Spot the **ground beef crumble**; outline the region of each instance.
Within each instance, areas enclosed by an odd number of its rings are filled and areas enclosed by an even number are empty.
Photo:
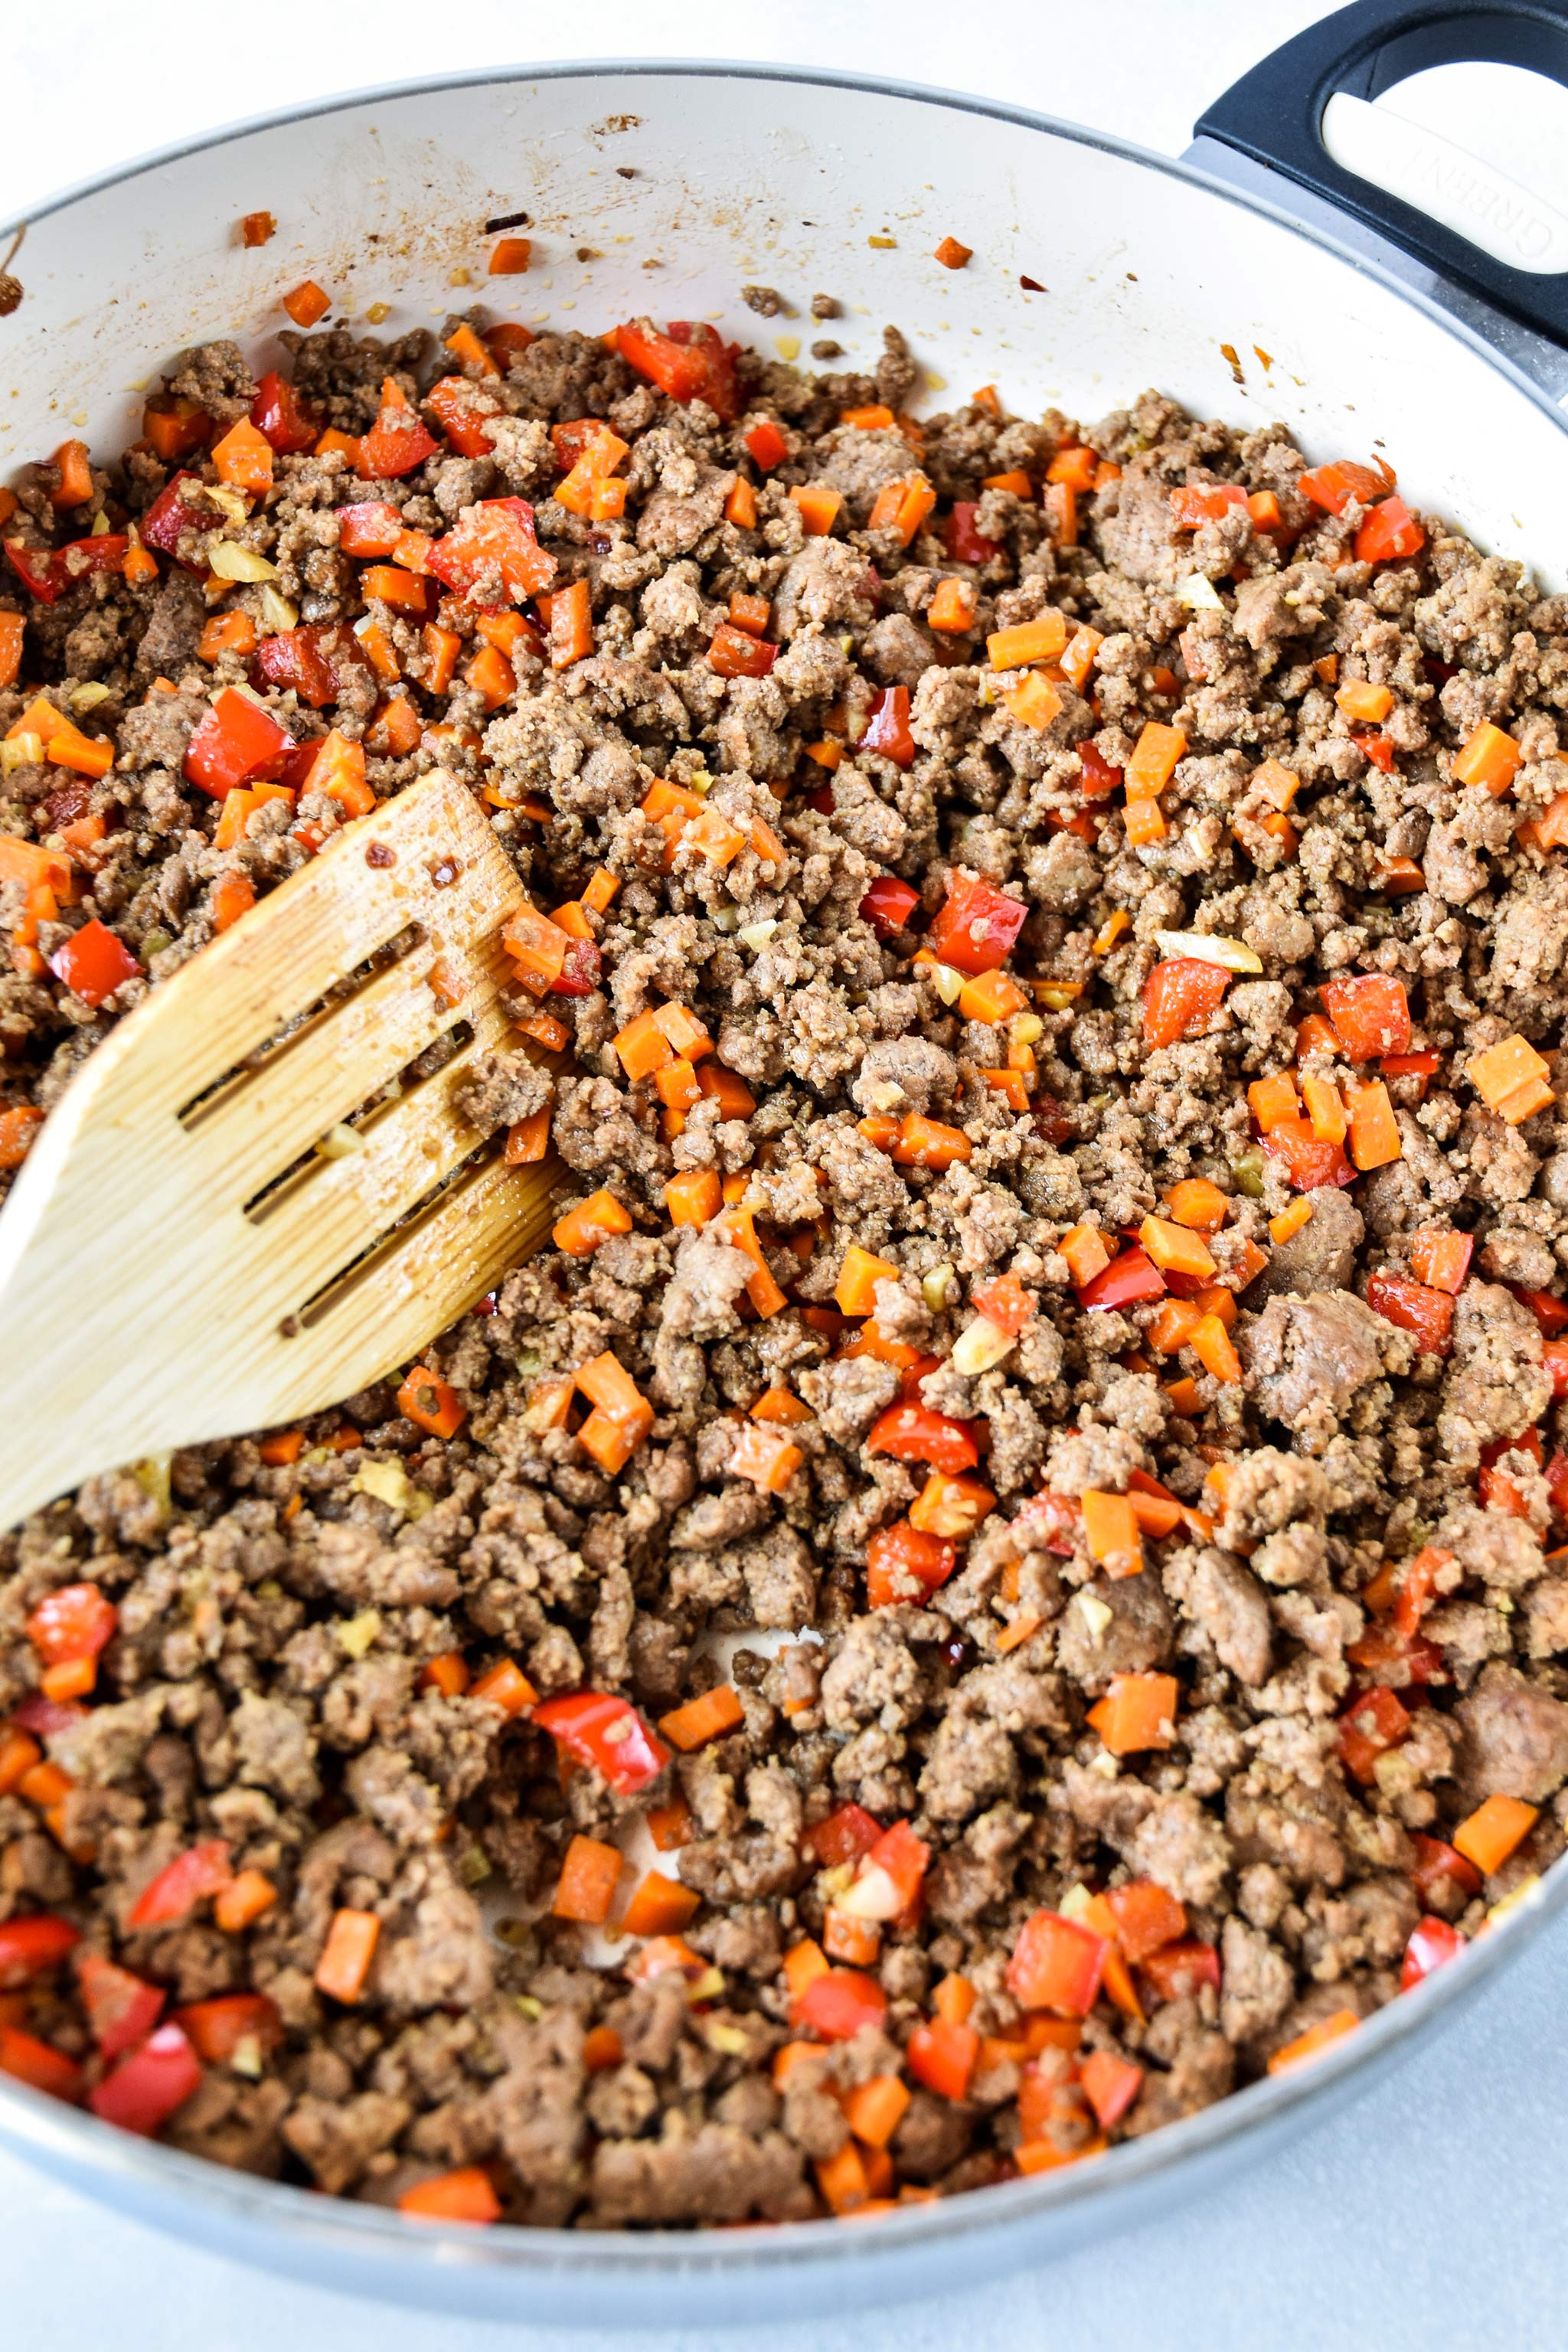
[[[1363,468],[1316,493],[1285,430],[1196,423],[1155,393],[1096,424],[1007,418],[994,395],[918,425],[904,413],[918,371],[893,329],[876,373],[813,378],[690,333],[678,401],[599,338],[552,331],[485,355],[476,320],[449,345],[286,336],[322,446],[277,457],[270,488],[224,498],[208,445],[267,398],[231,342],[188,353],[135,446],[108,468],[38,464],[10,492],[0,692],[0,1165],[9,1171],[110,1022],[329,842],[348,811],[324,791],[259,801],[236,831],[185,772],[189,740],[220,690],[241,688],[305,744],[337,728],[384,798],[438,761],[469,780],[539,908],[574,907],[593,949],[586,993],[550,995],[575,1057],[548,1076],[519,1044],[472,1071],[461,1101],[477,1136],[547,1118],[574,1202],[607,1189],[631,1229],[522,1265],[425,1358],[459,1416],[449,1436],[392,1380],[294,1431],[234,1438],[100,1477],[0,1539],[0,2068],[102,2103],[104,1963],[155,1986],[205,2062],[163,2136],[224,2163],[384,2203],[475,2166],[514,2222],[700,2226],[962,2189],[1189,2115],[1392,1997],[1415,1923],[1462,1936],[1562,1850],[1568,1801],[1567,1461],[1568,1192],[1560,713],[1568,708],[1568,609],[1434,517],[1400,530],[1389,485]],[[559,588],[586,589],[588,644],[533,617],[481,667],[501,573],[411,618],[344,551],[342,509],[374,500],[431,540],[498,499],[528,500]],[[572,1840],[618,1843],[688,1890],[678,1938],[609,1938],[552,1908]],[[1381,1084],[1394,1147],[1295,1178],[1247,1087],[1290,1068],[1359,1105]],[[658,1719],[706,1706],[706,1737],[661,1744],[637,1787],[564,1760],[532,1706],[588,1688]],[[1115,1258],[1184,1183],[1209,1188],[1209,1279],[1086,1299],[1081,1247]],[[669,1002],[689,1008],[730,1081],[671,1113],[615,1041]],[[973,995],[922,940],[976,890],[1016,913],[1015,1003]],[[617,1472],[543,1396],[612,1355],[647,1402],[638,1444]],[[1146,1010],[1168,933],[1220,937],[1253,968],[1161,1040]],[[1405,1067],[1355,1057],[1318,991],[1373,974],[1404,991]],[[1075,2003],[1023,1966],[1039,1916],[1133,1962]],[[629,444],[619,512],[557,500],[588,415]],[[94,1676],[51,1675],[50,1601],[86,1587],[112,1608]],[[958,1462],[984,1501],[929,1577],[898,1548]],[[1540,1057],[1544,1101],[1505,1118],[1468,1065],[1512,1039]],[[925,1864],[916,1890],[867,1907],[868,1839],[901,1822]],[[377,1931],[357,1998],[335,1999],[326,1949],[346,1916]],[[1060,616],[1041,667],[997,673],[985,637]],[[1153,828],[1115,784],[1156,740],[1172,743]],[[955,1463],[904,1454],[884,1435],[901,1411],[946,1429]],[[1513,1809],[1484,1875],[1451,1843],[1494,1801]],[[161,1873],[222,1843],[216,1879],[160,1909]],[[836,2028],[802,1994],[825,1949],[853,2014]],[[208,561],[226,534],[273,570],[226,591]],[[108,935],[114,986],[69,986],[88,927]],[[1090,1516],[1141,1503],[1133,1573]],[[68,1964],[16,1957],[51,1918],[80,1931]],[[843,1308],[850,1249],[875,1259],[868,1324]],[[776,1488],[745,1466],[759,1430],[795,1451]],[[365,468],[426,422],[434,447],[390,478]],[[672,1226],[665,1188],[710,1177],[706,1215]],[[1159,1723],[1116,1737],[1121,1696],[1159,1688]],[[1204,1348],[1159,1318],[1203,1288]],[[1433,1275],[1432,1234],[1459,1246],[1457,1281]],[[698,805],[726,854],[679,836]],[[184,470],[177,529],[150,510]],[[672,834],[651,787],[688,795]]]

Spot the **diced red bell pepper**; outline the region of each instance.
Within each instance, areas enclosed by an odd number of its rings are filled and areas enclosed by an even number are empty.
[[[1355,1697],[1339,1723],[1338,1748],[1344,1765],[1358,1781],[1369,1786],[1374,1784],[1377,1758],[1401,1743],[1410,1731],[1412,1717],[1393,1691],[1378,1685]]]
[[[128,1926],[133,1929],[173,1924],[186,1918],[198,1903],[221,1892],[230,1880],[230,1844],[224,1840],[201,1841],[178,1855],[144,1887],[128,1915]]]
[[[893,877],[879,877],[870,886],[859,905],[858,912],[862,919],[869,922],[879,937],[885,938],[907,928],[909,919],[920,904],[920,894],[910,884]]]
[[[1090,2012],[1098,1997],[1110,1946],[1107,1939],[1077,1922],[1043,1907],[1033,1914],[1020,1930],[1006,1970],[1006,1984],[1015,2000],[1026,2010],[1047,2010],[1061,2015],[1081,2019]]]
[[[1320,1138],[1308,1118],[1297,1118],[1281,1121],[1262,1137],[1262,1149],[1271,1156],[1285,1160],[1292,1183],[1299,1192],[1308,1192],[1329,1186],[1346,1187],[1356,1180],[1357,1171],[1343,1151],[1342,1143]]]
[[[1393,1613],[1394,1631],[1405,1640],[1411,1643],[1418,1635],[1423,1616],[1436,1589],[1439,1572],[1451,1564],[1453,1555],[1441,1548],[1426,1545],[1406,1563],[1400,1580]]]
[[[1037,1297],[1025,1288],[1016,1273],[1011,1271],[972,1291],[970,1303],[982,1316],[1012,1337],[1016,1338],[1037,1311]]]
[[[1556,1337],[1568,1328],[1568,1302],[1551,1293],[1518,1285],[1510,1285],[1513,1296],[1532,1313],[1543,1335],[1549,1339]]]
[[[1379,1271],[1367,1277],[1366,1300],[1372,1310],[1394,1325],[1416,1335],[1425,1352],[1445,1357],[1450,1350],[1455,1304],[1453,1297],[1394,1272]]]
[[[89,2093],[88,2103],[94,2114],[123,2129],[150,2137],[189,2098],[202,2082],[202,2068],[185,2034],[177,2025],[167,2023],[158,2029],[141,2048],[124,2059]]]
[[[1411,514],[1404,499],[1395,494],[1375,504],[1356,530],[1355,551],[1357,561],[1374,563],[1414,556],[1426,543],[1425,529]]]
[[[1420,1228],[1412,1237],[1410,1246],[1410,1267],[1417,1282],[1456,1297],[1465,1284],[1474,1246],[1472,1234],[1436,1228]]]
[[[886,1409],[872,1426],[865,1441],[866,1450],[871,1454],[887,1454],[899,1460],[922,1462],[951,1476],[978,1466],[980,1457],[972,1423],[933,1411],[915,1402],[900,1402]]]
[[[1568,1453],[1559,1448],[1554,1450],[1546,1465],[1544,1475],[1553,1510],[1559,1518],[1568,1518]]]
[[[142,967],[119,937],[96,917],[72,935],[51,957],[48,968],[61,982],[91,1009],[96,1009],[126,981],[141,971]]]
[[[1047,1489],[1027,1499],[1016,1516],[1021,1528],[1026,1524],[1029,1546],[1033,1549],[1043,1549],[1058,1557],[1071,1557],[1077,1548],[1075,1539],[1081,1519],[1081,1507],[1077,1497]]]
[[[940,2096],[957,2102],[965,2098],[980,2050],[980,2035],[974,2028],[939,2018],[916,2026],[910,2034],[905,2053],[907,2067],[916,2080]]]
[[[917,748],[909,726],[910,691],[906,686],[897,685],[885,688],[875,700],[858,748],[864,751],[874,751],[905,771],[913,763]]]
[[[1548,1340],[1543,1350],[1543,1366],[1552,1382],[1553,1397],[1560,1399],[1568,1395],[1568,1340]]]
[[[779,646],[768,643],[726,621],[720,624],[708,647],[709,665],[717,675],[726,677],[764,677],[771,672],[780,651]]]
[[[1110,1890],[1107,1898],[1117,1925],[1117,1938],[1129,1963],[1138,1967],[1153,1952],[1186,1935],[1187,1917],[1184,1904],[1152,1879],[1135,1879]]]
[[[575,1761],[592,1767],[619,1794],[633,1795],[655,1780],[669,1761],[669,1751],[650,1730],[628,1701],[616,1696],[585,1691],[544,1701],[532,1709],[532,1720],[563,1747]]]
[[[12,1711],[11,1721],[19,1727],[44,1738],[74,1727],[85,1719],[89,1710],[78,1703],[51,1700],[40,1691],[33,1691]]]
[[[118,1611],[96,1584],[86,1582],[58,1587],[37,1602],[26,1622],[28,1638],[46,1664],[97,1656],[113,1636],[118,1623]]]
[[[440,446],[414,412],[397,386],[389,379],[384,389],[383,404],[374,426],[361,438],[361,473],[365,479],[397,478],[407,475],[438,451]]]
[[[538,548],[532,506],[519,498],[483,500],[463,511],[455,529],[435,543],[426,557],[427,570],[449,587],[466,594],[489,575],[497,576],[513,603],[536,595],[551,587],[556,574],[556,560]]]
[[[93,573],[121,571],[131,542],[126,533],[109,533],[73,541],[53,550],[28,548],[19,541],[5,541],[6,553],[13,568],[37,601],[51,604],[79,579]]]
[[[185,2032],[200,2057],[208,2063],[226,2063],[245,2042],[254,2042],[264,2053],[275,2047],[282,2036],[282,2021],[276,2003],[267,1996],[252,1991],[216,1996],[181,2007],[173,2013],[173,2021]]]
[[[492,435],[487,430],[485,420],[502,414],[499,404],[486,396],[474,383],[459,375],[439,379],[426,395],[427,405],[437,416],[448,446],[462,457],[478,457],[492,454],[495,446]]]
[[[1374,1681],[1394,1689],[1420,1688],[1435,1681],[1447,1679],[1446,1659],[1436,1644],[1418,1634],[1405,1634],[1391,1622],[1374,1624],[1346,1647],[1347,1658]]]
[[[978,509],[978,501],[956,500],[942,527],[942,537],[945,551],[951,561],[982,566],[1001,552],[1001,544],[978,531],[973,521]]]
[[[335,672],[320,649],[317,630],[309,625],[263,639],[258,650],[254,668],[263,680],[283,691],[291,688],[313,708],[321,708],[338,698],[338,684]]]
[[[887,1908],[867,1912],[864,1916],[898,1919],[918,1898],[932,1854],[930,1845],[916,1836],[907,1819],[892,1822],[861,1860],[857,1885],[864,1885],[874,1871],[886,1882]]]
[[[1169,494],[1173,529],[1196,530],[1205,524],[1219,520],[1234,507],[1246,507],[1247,492],[1241,486],[1233,484],[1183,485],[1171,489]]]
[[[916,1604],[948,1580],[956,1566],[956,1547],[950,1538],[927,1533],[903,1520],[878,1529],[869,1539],[867,1551],[867,1596],[869,1608],[889,1606],[913,1599]],[[911,1578],[920,1590],[912,1597],[905,1588]]]
[[[386,500],[364,500],[336,509],[340,549],[355,559],[382,560],[391,555],[405,528],[398,509]]]
[[[68,1921],[53,1914],[41,1913],[0,1923],[0,1992],[12,1990],[33,1982],[54,1969],[79,1941],[79,1930]]]
[[[0,2026],[0,2072],[50,2095],[76,2104],[80,2100],[85,2083],[84,2072],[71,2058],[20,2028]]]
[[[1373,972],[1324,983],[1319,992],[1333,1029],[1350,1061],[1361,1062],[1389,1055],[1401,1055],[1408,1049],[1411,1033],[1410,1013],[1404,982],[1390,975]]]
[[[1363,733],[1352,739],[1366,758],[1384,773],[1394,773],[1395,769],[1397,747],[1392,738],[1381,733]]]
[[[1148,1955],[1140,1966],[1139,1975],[1146,1993],[1160,2004],[1194,1996],[1205,1984],[1217,1992],[1221,1988],[1221,1963],[1215,1946],[1195,1938],[1173,1942]]]
[[[292,383],[272,370],[259,377],[249,421],[278,454],[300,454],[313,447],[322,429],[320,416],[300,399]]]
[[[941,961],[969,975],[978,975],[999,968],[1014,947],[1028,916],[1028,905],[997,890],[984,881],[953,871],[948,875],[946,896],[931,927],[930,946]]]
[[[877,1843],[882,1834],[881,1827],[870,1814],[856,1803],[850,1802],[842,1805],[805,1832],[805,1842],[824,1867],[832,1868],[857,1862]]]
[[[1154,966],[1145,984],[1142,1001],[1142,1033],[1144,1045],[1152,1049],[1167,1046],[1185,1037],[1198,1025],[1207,1022],[1222,1003],[1233,975],[1226,968],[1197,958],[1175,958]]]
[[[1305,497],[1327,511],[1338,515],[1352,498],[1366,505],[1393,487],[1393,473],[1381,473],[1353,461],[1339,461],[1300,475],[1296,488]]]
[[[555,975],[547,992],[575,997],[589,995],[598,985],[602,966],[602,950],[595,941],[574,938],[566,951],[561,971]]]
[[[232,688],[226,688],[198,724],[187,745],[183,770],[184,778],[213,797],[221,799],[237,786],[255,781],[273,781],[296,747],[294,740],[271,714]]]
[[[791,2007],[792,2021],[828,2041],[848,2041],[867,2026],[880,2027],[886,2016],[888,1999],[879,1982],[859,1971],[847,1969],[831,1969],[815,1978]]]
[[[771,419],[763,419],[747,432],[743,437],[745,448],[761,470],[765,472],[773,470],[784,462],[788,454],[787,443],[778,426]]]
[[[1464,1950],[1466,1939],[1447,1922],[1430,1915],[1421,1917],[1407,1942],[1401,1969],[1401,1991],[1407,1991]]]
[[[1080,2084],[1103,2130],[1108,2130],[1123,2118],[1137,2099],[1144,2080],[1144,2069],[1139,2064],[1110,2051],[1102,2049],[1092,2052],[1084,2061],[1080,2069]]]
[[[1109,798],[1122,782],[1124,771],[1105,761],[1091,739],[1086,739],[1076,746],[1080,763],[1080,790],[1085,800],[1099,800]]]
[[[1165,1278],[1139,1245],[1131,1245],[1124,1250],[1077,1293],[1078,1302],[1084,1309],[1110,1309],[1164,1296],[1168,1287]]]
[[[153,1984],[91,1951],[78,1961],[79,1984],[90,2031],[104,2058],[117,2058],[147,2038],[156,2025],[166,1997],[163,1989]]]
[[[187,469],[176,473],[139,520],[138,529],[142,544],[173,557],[194,573],[205,573],[206,567],[204,557],[179,554],[179,541],[187,531],[210,532],[221,522],[217,511],[203,502],[199,506],[187,497],[182,486],[187,484],[199,492],[202,487],[200,477]]]
[[[1483,1882],[1480,1871],[1447,1842],[1417,1832],[1412,1838],[1415,1859],[1411,1873],[1412,1883],[1424,1900],[1431,1901],[1435,1888],[1448,1883],[1463,1895],[1470,1898],[1480,1892]]]
[[[734,371],[740,347],[725,344],[708,323],[671,322],[668,335],[658,333],[648,321],[628,322],[614,331],[612,339],[623,360],[668,396],[683,404],[700,397],[726,422],[733,422],[740,413],[740,396]]]

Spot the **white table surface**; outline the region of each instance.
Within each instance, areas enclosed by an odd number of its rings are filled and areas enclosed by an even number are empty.
[[[935,2304],[804,2328],[745,2329],[759,2352],[944,2352],[957,2340],[1099,2352],[1263,2352],[1300,2345],[1412,2352],[1561,2343],[1568,2330],[1568,2249],[1560,2184],[1568,2147],[1568,2040],[1563,2030],[1565,1934],[1549,1935],[1415,2063],[1216,2199],[1057,2265]],[[272,0],[266,9],[139,10],[116,0],[54,0],[11,17],[5,56],[5,136],[0,142],[0,216],[113,162],[237,118],[341,89],[521,59],[600,56],[730,57],[832,67],[979,90],[1180,152],[1197,110],[1267,48],[1324,12],[1310,0],[998,0],[965,17],[946,0],[848,7],[845,0],[598,1],[583,12],[482,0],[448,11],[424,1]],[[264,2277],[120,2220],[0,2154],[0,2239],[5,2274],[0,2343],[62,2352],[447,2352],[455,2325]],[[1509,90],[1485,71],[1458,93],[1429,79],[1420,105],[1433,126],[1458,130],[1544,194],[1562,187],[1564,107],[1557,92]],[[542,2352],[546,2336],[525,2326],[467,2323],[461,2334],[481,2352]],[[584,2352],[636,2341],[663,2352],[723,2339],[644,2331],[639,2338],[574,2335]],[[960,52],[958,26],[981,31],[979,54]],[[174,38],[173,61],[158,54],[161,24]]]

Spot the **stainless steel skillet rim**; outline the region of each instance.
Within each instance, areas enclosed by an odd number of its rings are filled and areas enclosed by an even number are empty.
[[[896,2257],[912,2243],[958,2238],[1131,2195],[1137,2187],[1306,2104],[1434,2025],[1443,2011],[1478,1989],[1568,1904],[1568,1856],[1546,1876],[1531,1905],[1411,1995],[1390,2003],[1313,2063],[1254,2084],[1197,2115],[1084,2164],[889,2214],[858,2228],[833,2220],[698,2234],[417,2225],[383,2208],[308,2195],[123,2133],[0,2077],[0,2137],[108,2178],[177,2190],[250,2228],[270,2228],[390,2257],[388,2284],[399,2262],[563,2275],[592,2270],[633,2277],[652,2273],[743,2273]],[[1316,246],[1436,323],[1567,433],[1564,413],[1526,373],[1465,322],[1385,268],[1261,196],[1138,144],[1003,101],[874,76],[710,59],[586,59],[416,78],[284,107],[171,145],[76,184],[0,225],[2,241],[99,192],[127,184],[174,162],[273,129],[409,99],[500,84],[618,79],[747,80],[868,94],[1011,122],[1193,184]],[[26,280],[26,241],[16,262]]]

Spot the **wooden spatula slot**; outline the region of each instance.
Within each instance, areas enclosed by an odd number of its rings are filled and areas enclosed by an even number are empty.
[[[500,999],[510,971],[499,936],[523,889],[468,787],[437,771],[339,835],[327,849],[149,995],[89,1058],[43,1129],[0,1218],[0,1422],[10,1440],[0,1464],[0,1528],[98,1468],[320,1411],[414,1356],[549,1234],[558,1162],[513,1168],[458,1109],[457,1096],[486,1051],[520,1042]],[[454,1049],[434,1072],[411,1076],[421,1055],[445,1037]],[[340,1127],[354,1138],[342,1157],[318,1148]]]

